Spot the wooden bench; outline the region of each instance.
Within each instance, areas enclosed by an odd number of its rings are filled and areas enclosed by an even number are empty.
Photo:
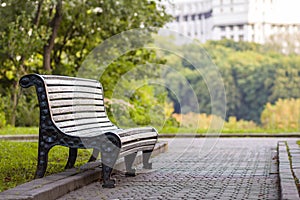
[[[151,127],[127,129],[125,130],[119,128],[110,121],[107,116],[104,105],[104,99],[102,86],[98,81],[94,80],[63,76],[30,74],[22,77],[19,82],[21,87],[26,88],[31,86],[35,86],[40,108],[39,140],[38,149],[38,162],[35,177],[39,178],[43,177],[46,171],[49,151],[53,146],[58,145],[69,147],[69,155],[66,168],[72,168],[76,162],[77,148],[94,149],[89,161],[95,161],[101,151],[103,187],[115,187],[115,180],[111,178],[112,171],[117,159],[121,157],[125,158],[126,176],[135,176],[135,170],[132,165],[138,151],[142,151],[143,155],[143,167],[147,169],[152,169],[152,163],[148,162],[158,137],[157,131]]]

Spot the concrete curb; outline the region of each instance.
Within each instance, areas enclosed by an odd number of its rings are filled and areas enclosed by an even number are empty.
[[[281,142],[278,142],[278,146],[279,174],[280,183],[281,197],[282,200],[292,200],[299,199],[299,194],[297,184],[295,180],[295,174],[293,168],[292,160],[290,156],[290,149],[287,142],[283,141],[279,141]],[[297,147],[298,153],[300,153],[300,151],[299,147]],[[299,162],[298,160],[298,165],[300,168]]]
[[[0,136],[0,140],[38,140],[39,135],[33,134],[31,135],[2,135]]]
[[[78,169],[72,169],[56,174],[45,177],[40,179],[36,179],[32,181],[18,186],[0,193],[0,199],[13,200],[26,200],[53,200],[58,198],[69,192],[89,184],[98,180],[102,173],[101,167],[101,162],[95,162],[91,163],[88,163]],[[156,156],[161,153],[165,152],[167,150],[168,146],[167,142],[160,142],[156,144],[152,156]],[[121,170],[125,169],[124,159],[120,158],[115,166],[115,170]],[[135,164],[139,164],[142,163],[142,155],[138,154],[135,161]]]

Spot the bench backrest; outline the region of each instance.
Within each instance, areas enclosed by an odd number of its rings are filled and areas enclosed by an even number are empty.
[[[107,116],[104,105],[103,89],[101,85],[98,81],[94,80],[71,77],[48,75],[34,75],[39,77],[43,80],[51,117],[53,122],[60,130],[66,134],[76,136],[98,134],[103,131],[119,129],[115,125],[111,123]]]

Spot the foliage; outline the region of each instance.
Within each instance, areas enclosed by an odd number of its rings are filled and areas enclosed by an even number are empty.
[[[195,44],[178,45],[176,48],[183,54],[185,59],[168,54],[164,55],[167,61],[167,65],[172,66],[176,72],[168,74],[167,78],[174,91],[179,91],[175,97],[171,92],[169,95],[174,104],[175,112],[185,114],[196,110],[200,110],[201,113],[211,114],[213,106],[211,100],[211,92],[218,93],[220,91],[209,91],[207,81],[211,81],[214,85],[215,76],[209,67],[213,63],[217,66],[219,71],[222,75],[226,93],[226,121],[231,116],[235,116],[237,120],[242,120],[253,121],[257,124],[261,124],[260,117],[265,105],[269,102],[273,103],[280,98],[300,98],[300,61],[299,56],[291,55],[284,55],[270,50],[259,44],[243,42],[236,42],[229,40],[222,40],[220,41],[209,41],[202,46],[211,58],[213,62],[209,63],[203,52],[196,51]],[[196,62],[200,69],[201,75],[191,63],[187,62],[188,58]],[[190,105],[189,109],[185,108],[184,104],[180,105],[179,99],[186,104]],[[197,102],[191,102],[193,94],[197,96]],[[183,85],[182,76],[184,76],[187,86]],[[225,102],[217,102],[217,104],[221,104]],[[199,105],[199,109],[197,109],[197,105]],[[216,88],[223,86],[216,86]]]
[[[172,104],[167,103],[166,96],[163,92],[157,92],[157,88],[145,84],[138,89],[134,90],[132,94],[128,91],[128,97],[115,99],[116,98],[109,99],[105,99],[107,111],[109,118],[117,125],[121,127],[128,127],[145,126],[150,125],[156,127],[159,131],[165,126],[177,126],[178,122],[172,118],[173,108]]]
[[[254,130],[259,128],[253,121],[237,120],[236,117],[229,117],[228,121],[226,121],[224,125],[224,129],[225,131],[228,130]]]
[[[223,122],[225,124],[221,127],[225,132],[228,130],[242,130],[244,129],[249,130],[253,130],[258,128],[258,127],[253,121],[237,120],[236,117],[229,117],[229,121],[223,121],[220,117],[211,115],[208,115],[204,113],[200,114],[190,112],[186,114],[173,114],[173,117],[179,122],[180,126],[180,127],[187,128],[193,128],[197,130],[208,130],[209,128],[213,129],[216,128],[214,124],[212,124],[213,120],[215,120],[219,121],[222,126]]]
[[[0,192],[7,189],[11,188],[28,181],[33,180],[37,162],[37,142],[16,142],[0,141],[0,146],[1,150],[0,155]],[[49,156],[48,168],[47,169],[46,176],[51,174],[56,173],[63,171],[68,157],[68,148],[56,146],[50,151]],[[79,150],[77,159],[76,166],[86,163],[91,153],[87,150]]]
[[[262,124],[264,128],[273,129],[295,130],[299,131],[300,129],[300,99],[279,99],[279,100],[274,103],[276,104],[272,104],[268,103],[262,113],[261,118]]]
[[[0,103],[0,128],[2,128],[6,126],[6,119],[4,109],[5,105],[4,107],[4,103],[2,100]],[[2,99],[1,95],[0,98]]]
[[[85,58],[93,48],[108,38],[124,31],[136,28],[149,29],[154,26],[158,27],[162,27],[171,17],[167,15],[163,6],[158,5],[155,1],[141,0],[125,1],[127,0],[112,1],[114,0],[103,1],[91,0],[93,1],[80,0],[62,1],[64,0],[52,1],[6,0],[1,2],[0,13],[0,63],[1,67],[0,72],[0,92],[5,98],[7,112],[6,117],[8,123],[13,126],[32,126],[36,125],[38,121],[37,114],[37,105],[32,95],[28,97],[21,97],[18,81],[22,75],[30,73],[55,74],[68,75],[75,76]],[[113,85],[121,75],[132,67],[138,64],[136,60],[145,61],[155,59],[155,52],[145,50],[141,56],[134,51],[126,55],[114,63],[115,68],[112,68],[114,75],[108,77],[105,81],[105,91],[109,94]],[[125,66],[120,70],[116,69],[120,66]],[[113,54],[116,52],[107,52]],[[118,44],[115,44],[117,49]]]

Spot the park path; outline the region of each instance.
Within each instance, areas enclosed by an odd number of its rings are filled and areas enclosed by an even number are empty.
[[[93,183],[89,185],[65,195],[59,200],[76,199],[163,199],[220,199],[224,200],[228,199],[279,199],[280,195],[276,154],[276,146],[280,138],[196,138],[177,138],[173,139],[166,139],[169,143],[169,151],[152,158],[153,166],[153,170],[142,170],[141,166],[137,166],[139,174],[135,177],[125,177],[122,173],[118,173],[114,176],[118,179],[117,187],[112,189],[103,189],[100,182]]]

